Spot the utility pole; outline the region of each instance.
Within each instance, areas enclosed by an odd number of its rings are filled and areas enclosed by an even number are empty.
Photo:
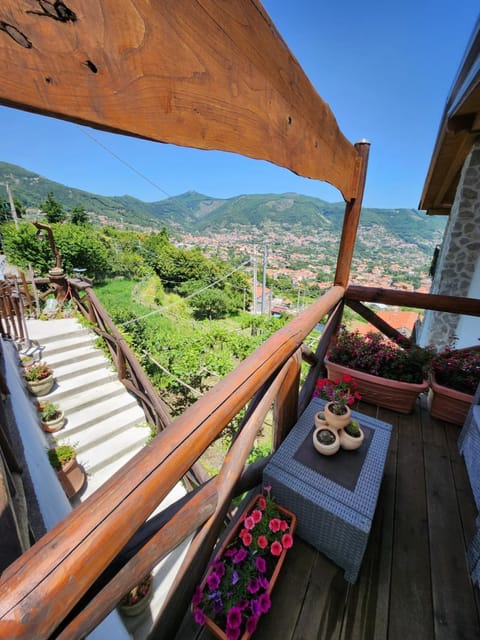
[[[253,268],[253,315],[257,315],[257,268],[256,249],[256,245],[253,245],[253,262],[252,260]]]
[[[8,183],[6,183],[6,188],[10,205],[11,214],[16,228],[18,228],[18,222],[17,215],[12,195],[10,188]]]
[[[264,315],[266,311],[266,272],[267,268],[268,250],[268,245],[265,244],[264,247],[263,262],[262,285],[262,290],[261,311],[261,315]]]

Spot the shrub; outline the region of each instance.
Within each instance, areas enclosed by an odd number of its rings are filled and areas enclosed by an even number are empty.
[[[448,347],[444,351],[439,353],[433,358],[432,367],[436,382],[441,385],[473,396],[480,381],[480,348],[475,347],[467,349],[454,350]]]

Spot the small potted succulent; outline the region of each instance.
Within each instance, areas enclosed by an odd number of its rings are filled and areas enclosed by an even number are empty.
[[[316,450],[323,455],[328,456],[334,455],[340,449],[340,439],[338,431],[327,426],[313,430],[313,445]]]
[[[120,599],[119,607],[120,611],[125,615],[131,617],[138,615],[146,609],[152,597],[153,591],[153,577],[152,573],[149,573],[134,587]]]
[[[56,472],[58,478],[68,498],[74,497],[83,486],[86,478],[85,472],[78,462],[76,455],[76,450],[74,446],[69,444],[58,445],[48,450],[48,455],[50,463]]]
[[[30,364],[24,367],[23,375],[27,385],[28,390],[35,396],[42,396],[47,394],[51,389],[54,383],[53,370],[43,361]]]
[[[43,403],[39,402],[38,405],[43,430],[50,433],[58,431],[64,426],[65,419],[64,418],[64,413],[56,403],[50,402],[45,402]]]
[[[347,426],[340,431],[340,445],[343,449],[350,450],[354,450],[359,448],[364,440],[364,433],[360,426],[359,421],[352,419]]]

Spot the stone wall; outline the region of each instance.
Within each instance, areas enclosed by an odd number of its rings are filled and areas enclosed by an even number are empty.
[[[475,272],[475,268],[480,251],[480,136],[474,144],[465,162],[444,236],[431,289],[431,293],[468,297],[471,282]],[[438,348],[443,348],[455,339],[460,316],[455,314],[436,312],[430,312],[432,317],[425,323],[430,329],[427,336],[422,336],[422,343],[432,345]]]

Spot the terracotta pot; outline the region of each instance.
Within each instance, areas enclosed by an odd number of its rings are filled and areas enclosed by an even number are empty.
[[[325,419],[329,427],[333,427],[335,429],[340,429],[344,427],[350,422],[351,418],[351,411],[349,407],[345,407],[345,413],[340,415],[335,414],[331,409],[333,403],[329,401],[324,407]]]
[[[53,385],[54,381],[53,373],[48,376],[40,380],[36,380],[30,381],[26,380],[27,388],[33,395],[38,396],[42,396],[47,394],[51,389]]]
[[[251,512],[261,495],[254,496],[240,516],[231,532],[228,534],[215,557],[214,562],[222,557],[226,549],[237,536],[240,531],[244,526],[244,516]],[[272,572],[267,576],[269,580],[269,586],[265,592],[270,595],[277,580],[286,555],[287,549],[283,548],[281,555],[277,558]],[[289,533],[293,536],[297,520],[295,514],[277,504],[278,510],[285,520],[289,520]],[[227,640],[226,633],[207,615],[205,625],[212,632],[214,636],[223,640]],[[249,640],[253,634],[246,631],[241,636],[241,640]],[[206,584],[207,578],[206,576],[202,583],[202,588]],[[269,557],[274,559],[274,556]]]
[[[145,596],[133,604],[127,604],[121,603],[118,605],[121,613],[129,617],[139,616],[142,612],[146,610],[149,605],[153,595],[153,579],[148,590]]]
[[[428,403],[430,414],[434,417],[450,423],[462,426],[465,420],[470,407],[473,401],[474,396],[440,385],[436,381],[433,373],[430,380],[430,386],[428,398]]]
[[[363,401],[402,413],[407,414],[413,412],[418,394],[428,389],[428,381],[417,384],[388,379],[372,375],[331,362],[326,358],[324,361],[328,374],[328,378],[333,378],[340,377],[345,374],[349,374],[356,382]]]
[[[335,429],[331,429],[323,427],[322,428],[314,430],[313,437],[313,444],[315,449],[321,454],[327,456],[333,455],[339,451],[340,445],[340,438],[339,433]],[[320,442],[319,437],[320,431],[324,431],[322,430],[327,430],[335,436],[335,441],[331,444],[324,444]]]
[[[340,447],[346,450],[355,450],[360,447],[364,440],[364,432],[360,427],[360,434],[358,437],[354,437],[347,433],[344,429],[340,430],[339,435],[340,443]]]
[[[68,498],[74,497],[83,486],[85,481],[86,476],[84,470],[78,463],[77,459],[75,458],[66,463],[61,469],[56,471],[57,475]]]
[[[45,421],[41,421],[42,425],[42,429],[46,432],[51,433],[58,431],[63,428],[65,421],[64,412],[60,410],[58,417],[52,420]]]

